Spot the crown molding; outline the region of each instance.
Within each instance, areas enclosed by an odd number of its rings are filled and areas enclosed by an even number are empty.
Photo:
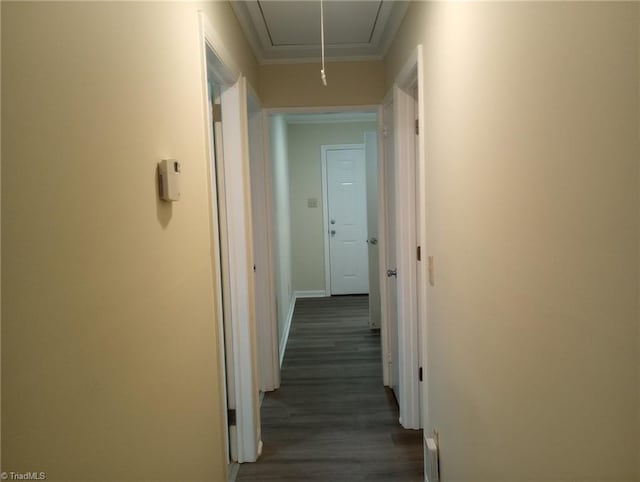
[[[344,112],[340,113],[320,113],[314,114],[310,113],[298,114],[285,114],[285,120],[287,124],[324,124],[347,123],[356,123],[377,122],[377,114],[374,112]]]

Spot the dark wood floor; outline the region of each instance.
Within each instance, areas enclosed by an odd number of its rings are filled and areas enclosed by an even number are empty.
[[[343,482],[366,481],[413,482],[423,481],[422,432],[402,429],[398,422],[397,408],[391,392],[382,385],[380,337],[379,332],[372,332],[368,326],[368,300],[366,296],[342,296],[327,298],[303,299],[297,301],[282,371],[281,388],[266,395],[262,407],[262,425],[263,453],[258,463],[241,465],[236,481],[304,481]]]

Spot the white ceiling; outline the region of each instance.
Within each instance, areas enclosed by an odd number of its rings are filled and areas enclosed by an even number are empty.
[[[304,61],[315,61],[320,58],[320,1],[316,0],[232,0],[231,4],[244,32],[250,43],[259,62],[264,63],[274,63]],[[352,60],[381,59],[386,52],[406,12],[408,1],[375,0],[348,1],[344,0],[324,0],[325,52],[327,60]]]

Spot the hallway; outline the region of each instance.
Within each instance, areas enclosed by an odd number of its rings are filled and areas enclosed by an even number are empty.
[[[380,335],[368,328],[368,298],[364,296],[341,296],[339,297],[301,299],[297,301],[283,366],[281,388],[266,395],[262,405],[262,426],[263,454],[257,463],[241,465],[236,481],[383,481],[406,482],[423,480],[421,432],[401,429],[392,393],[382,385]]]

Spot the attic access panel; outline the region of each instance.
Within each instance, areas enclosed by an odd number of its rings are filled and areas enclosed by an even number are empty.
[[[258,1],[260,12],[272,46],[276,47],[293,46],[310,46],[319,44],[320,30],[320,1]],[[372,40],[383,2],[377,1],[324,1],[325,35],[327,45],[340,45],[369,44]]]

